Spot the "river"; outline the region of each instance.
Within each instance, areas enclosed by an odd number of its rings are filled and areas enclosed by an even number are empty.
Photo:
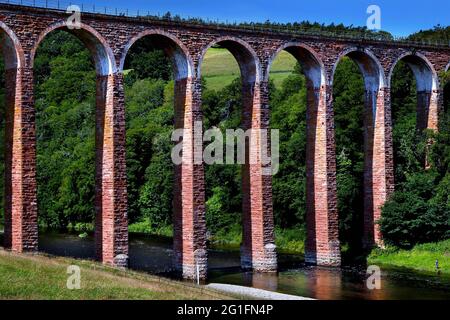
[[[381,267],[381,289],[369,290],[366,285],[367,276],[364,268],[353,266],[345,266],[341,268],[328,268],[304,265],[300,256],[290,255],[279,255],[280,271],[276,274],[255,274],[241,271],[239,267],[239,253],[227,250],[209,250],[209,261],[208,282],[224,283],[242,285],[284,293],[320,299],[336,299],[340,300],[355,299],[386,299],[390,300],[405,299],[439,299],[450,300],[450,277],[431,274],[423,274],[407,270],[399,270]],[[172,256],[172,240],[167,238],[130,234],[129,248],[130,268],[155,274],[170,276]],[[39,239],[39,247],[41,251],[54,255],[90,259],[94,258],[94,241],[92,235],[82,239],[76,235],[68,234],[42,233]]]

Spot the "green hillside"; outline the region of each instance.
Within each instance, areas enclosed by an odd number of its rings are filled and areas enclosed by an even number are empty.
[[[226,49],[220,48],[210,48],[206,54],[202,66],[202,74],[205,78],[208,89],[219,90],[230,84],[236,78],[240,76],[239,66],[238,66],[237,62],[230,52]],[[270,74],[271,78],[277,87],[280,87],[284,79],[285,79],[291,74],[296,62],[295,58],[283,50],[277,57],[274,62]]]

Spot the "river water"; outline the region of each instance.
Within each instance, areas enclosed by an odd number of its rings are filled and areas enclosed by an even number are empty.
[[[238,252],[222,250],[209,250],[209,267],[208,282],[213,282],[242,285],[284,293],[320,299],[439,299],[450,300],[450,277],[431,274],[422,274],[406,270],[395,270],[382,267],[381,284],[381,290],[368,290],[366,284],[367,275],[364,268],[347,266],[340,268],[326,268],[306,265],[302,263],[301,257],[293,255],[279,255],[280,271],[276,274],[254,274],[250,272],[242,272],[239,267],[240,263]],[[171,239],[130,234],[129,246],[130,268],[155,274],[170,275],[173,251]],[[94,258],[94,242],[93,237],[80,238],[76,235],[66,234],[45,233],[40,235],[39,242],[39,247],[41,251],[54,255],[90,259]]]

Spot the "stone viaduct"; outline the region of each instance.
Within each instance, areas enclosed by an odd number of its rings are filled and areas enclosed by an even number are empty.
[[[347,56],[358,64],[365,80],[365,181],[364,244],[369,245],[382,245],[382,238],[376,223],[380,216],[380,207],[394,190],[394,174],[390,86],[393,69],[401,59],[409,64],[416,76],[418,100],[418,127],[437,130],[444,97],[438,74],[450,67],[450,46],[413,45],[403,42],[337,38],[225,27],[106,15],[82,13],[81,28],[70,30],[67,25],[68,14],[62,11],[0,4],[0,23],[1,45],[6,68],[5,247],[17,252],[37,251],[38,245],[38,219],[36,181],[36,136],[33,82],[33,64],[36,51],[41,41],[51,32],[58,29],[69,31],[83,41],[94,57],[97,73],[96,118],[96,210],[95,236],[97,259],[108,265],[127,266],[128,252],[124,89],[122,72],[127,53],[134,42],[143,37],[150,37],[157,48],[164,49],[173,60],[175,85],[175,128],[186,128],[182,150],[183,164],[176,166],[174,196],[174,266],[187,278],[194,278],[198,266],[201,277],[206,278],[207,266],[204,167],[192,161],[195,148],[193,134],[194,121],[202,121],[200,72],[203,58],[208,48],[218,44],[228,49],[235,57],[240,67],[242,78],[244,128],[269,128],[268,82],[271,63],[280,51],[285,50],[292,54],[302,66],[307,79],[308,95],[307,128],[307,230],[306,261],[320,265],[339,266],[341,261],[338,225],[334,123],[332,87],[335,68],[342,57]],[[276,271],[277,264],[272,207],[271,176],[262,175],[263,164],[244,165],[242,177],[243,203],[243,239],[241,251],[242,267],[264,272]]]

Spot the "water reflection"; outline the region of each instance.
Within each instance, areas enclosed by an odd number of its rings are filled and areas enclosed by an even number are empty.
[[[253,273],[249,272],[244,274],[246,275],[243,277],[247,280],[244,282],[246,286],[250,286],[255,288],[267,290],[272,291],[278,291],[278,274],[276,273]]]
[[[318,267],[309,270],[308,275],[306,276],[308,283],[308,287],[312,288],[315,292],[310,295],[318,299],[331,300],[339,299],[340,297],[339,293],[342,291],[342,273],[340,269],[326,269]]]

